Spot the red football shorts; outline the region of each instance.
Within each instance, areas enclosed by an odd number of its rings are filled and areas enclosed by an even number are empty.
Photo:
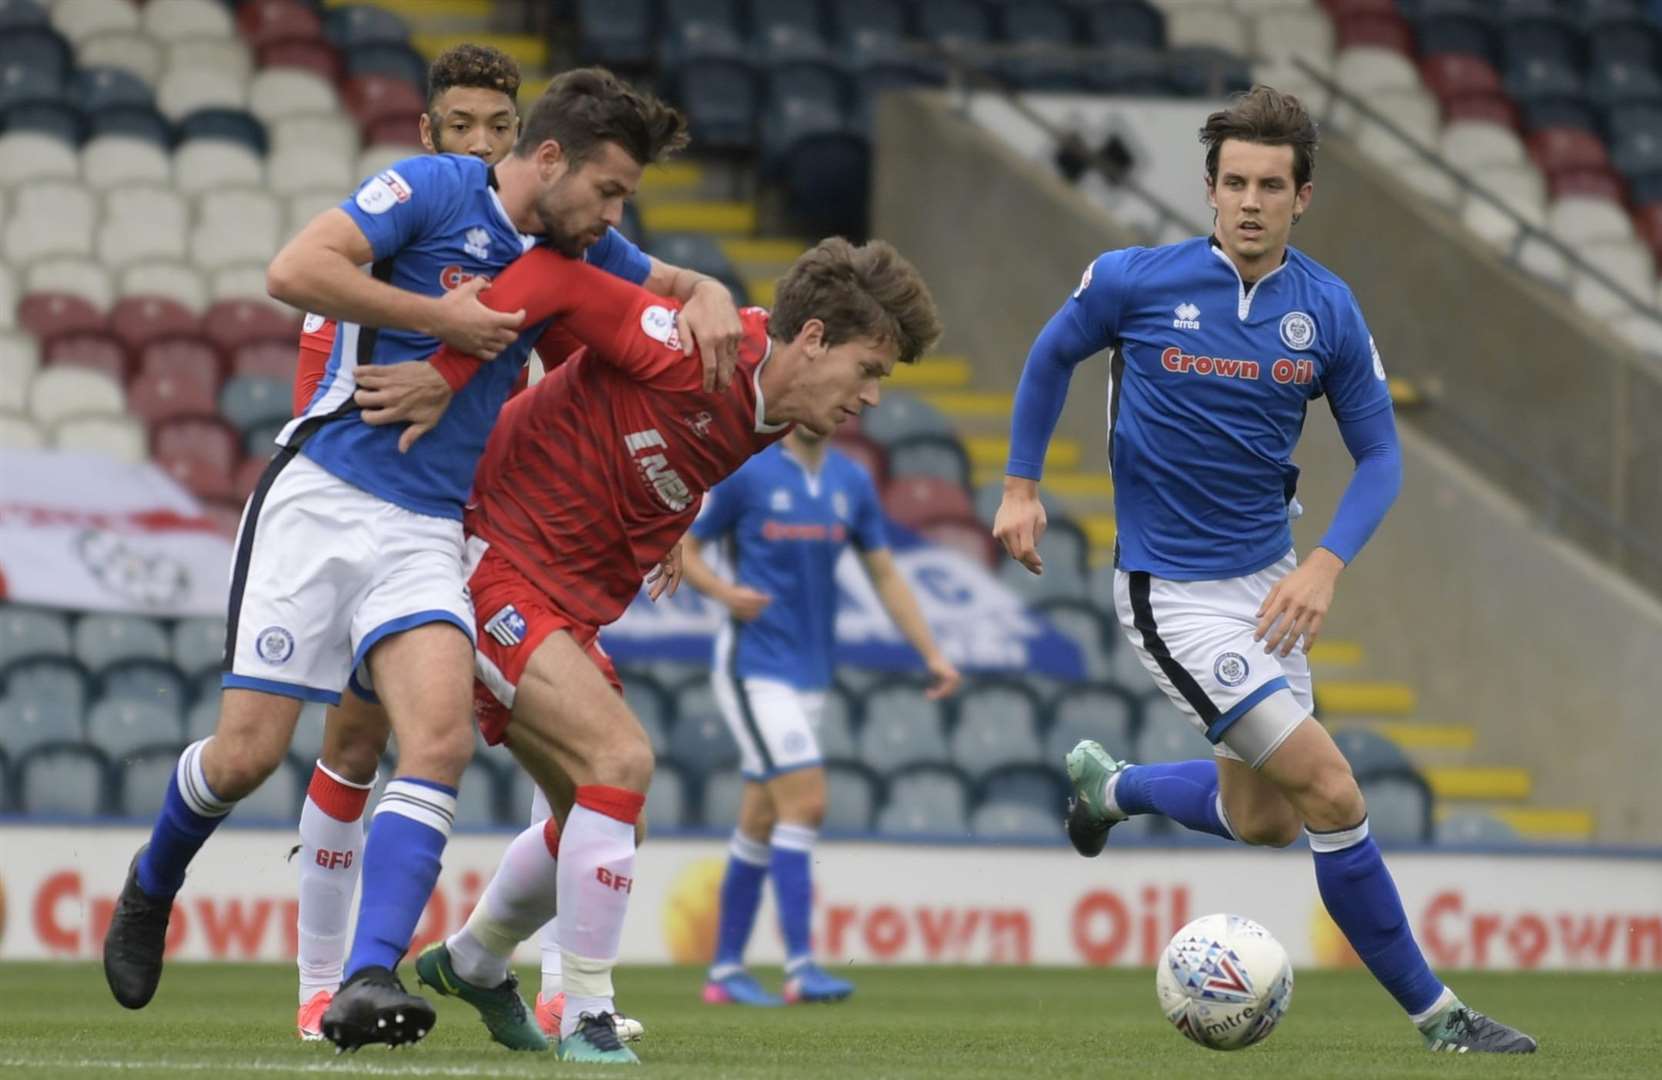
[[[580,621],[562,611],[555,602],[525,579],[518,570],[494,549],[487,549],[469,580],[477,624],[476,677],[474,689],[475,718],[486,741],[493,746],[504,742],[517,688],[531,655],[552,632],[564,631],[570,634],[616,691],[622,693],[622,686],[614,665],[598,642],[598,628]]]

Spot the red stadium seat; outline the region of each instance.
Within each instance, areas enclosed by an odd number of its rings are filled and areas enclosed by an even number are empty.
[[[203,500],[203,515],[214,523],[217,531],[228,537],[234,537],[238,531],[244,501],[233,497],[231,498],[209,498]]]
[[[151,343],[138,355],[137,370],[138,374],[166,374],[179,376],[217,388],[223,379],[225,365],[222,356],[207,342],[195,336],[180,338],[164,338]]]
[[[233,350],[231,356],[230,373],[235,376],[246,375],[272,377],[288,380],[294,377],[297,365],[297,340],[269,339],[244,343]]]
[[[1338,49],[1360,46],[1366,46],[1389,49],[1411,59],[1415,54],[1415,44],[1412,29],[1402,18],[1393,12],[1388,14],[1368,13],[1339,18],[1336,23],[1335,43]]]
[[[364,130],[364,138],[366,145],[396,145],[421,146],[418,121],[414,115],[401,116],[389,116],[379,119]]]
[[[292,42],[320,42],[324,39],[321,22],[310,7],[296,0],[248,0],[236,10],[238,29],[251,46],[258,49],[274,44]]]
[[[309,71],[331,83],[338,82],[342,71],[342,65],[338,53],[324,41],[279,41],[262,47],[258,51],[259,67],[288,67]]]
[[[1610,171],[1610,160],[1603,140],[1593,133],[1579,128],[1558,127],[1539,129],[1530,133],[1525,139],[1530,158],[1549,178],[1556,173],[1573,170]]]
[[[153,460],[195,495],[203,498],[231,500],[235,498],[235,471],[241,460],[240,439],[225,422],[213,416],[189,416],[164,421],[153,427],[151,444]]]
[[[873,440],[851,429],[850,423],[839,426],[833,437],[833,446],[860,464],[870,475],[876,487],[880,490],[887,484],[887,461],[885,449]]]
[[[1624,189],[1621,180],[1608,170],[1586,169],[1562,170],[1548,177],[1549,196],[1554,200],[1566,196],[1588,196],[1608,199],[1619,204],[1624,201]]]
[[[1398,14],[1396,0],[1322,0],[1322,5],[1334,20],[1348,17],[1363,16],[1390,16]]]
[[[924,539],[932,543],[960,552],[987,569],[995,568],[998,548],[990,533],[988,527],[973,517],[937,521],[923,527],[920,532]]]
[[[195,336],[199,331],[199,318],[176,300],[153,296],[131,296],[118,301],[110,313],[109,322],[111,330],[135,355],[153,341],[166,337]]]
[[[234,477],[235,497],[239,500],[245,502],[254,489],[270,460],[269,455],[251,455],[245,459],[237,469]]]
[[[1504,94],[1467,94],[1443,100],[1444,122],[1451,123],[1464,120],[1486,122],[1505,127],[1515,132],[1519,130],[1520,120],[1517,106]]]
[[[215,387],[195,375],[170,373],[165,371],[145,370],[137,374],[127,389],[127,410],[150,423],[213,412],[217,405]]]
[[[974,516],[973,506],[967,493],[958,485],[942,478],[928,475],[914,475],[900,478],[888,485],[882,495],[883,509],[888,516],[907,528],[918,529],[937,522]]]
[[[218,302],[209,308],[202,321],[203,333],[215,347],[228,354],[248,342],[270,340],[284,340],[292,346],[299,334],[299,321],[267,303],[258,300],[232,299]]]
[[[427,104],[418,87],[404,80],[382,75],[364,75],[347,80],[342,87],[342,98],[348,110],[363,128],[368,129],[383,119],[396,118],[411,120],[425,111]]]
[[[58,336],[74,333],[96,332],[105,329],[106,317],[89,301],[77,295],[65,293],[41,292],[28,294],[20,302],[17,311],[18,324],[43,342]]]
[[[109,374],[118,384],[126,384],[130,365],[130,358],[119,342],[108,334],[93,331],[63,335],[50,339],[43,352],[44,364],[51,366],[79,366]]]
[[[1651,203],[1640,207],[1635,211],[1633,217],[1635,229],[1640,238],[1649,246],[1659,266],[1662,266],[1662,203]]]
[[[1425,58],[1420,64],[1421,75],[1426,85],[1445,104],[1449,99],[1475,94],[1501,94],[1503,90],[1499,75],[1492,65],[1480,56],[1456,53],[1442,53]]]

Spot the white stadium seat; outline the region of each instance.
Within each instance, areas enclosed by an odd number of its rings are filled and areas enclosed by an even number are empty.
[[[1564,287],[1570,285],[1571,273],[1568,259],[1560,248],[1541,238],[1532,237],[1523,241],[1517,256],[1517,264],[1523,269],[1553,286]]]
[[[156,106],[170,120],[177,122],[192,112],[206,108],[243,109],[247,101],[247,80],[238,73],[214,70],[166,69],[156,88]]]
[[[98,215],[97,203],[91,192],[74,183],[37,182],[14,191],[12,215],[0,239],[0,250],[13,264],[26,265],[37,259],[62,255],[92,255],[94,230]]]
[[[157,39],[168,41],[190,37],[231,37],[236,31],[227,5],[209,0],[148,0],[143,10],[143,25],[146,32]]]
[[[264,122],[269,123],[282,117],[308,113],[338,113],[340,106],[334,86],[313,72],[297,68],[276,67],[265,69],[256,74],[249,86],[248,101],[250,110]]]
[[[223,229],[240,227],[249,228],[260,233],[274,235],[281,230],[283,219],[283,207],[281,201],[265,190],[258,188],[211,190],[202,194],[196,201],[197,223]]]
[[[234,76],[246,83],[254,74],[254,62],[247,45],[239,38],[189,37],[168,42],[164,54],[164,71],[183,70],[210,70]]]
[[[1602,272],[1643,304],[1651,301],[1655,271],[1650,251],[1636,241],[1608,241],[1581,245],[1576,248],[1577,254],[1595,269]],[[1576,268],[1573,273],[1572,294],[1578,305],[1587,313],[1601,320],[1609,321],[1633,312],[1634,304],[1620,294]]]
[[[198,203],[198,222],[190,237],[191,260],[200,268],[211,271],[241,263],[269,260],[279,246],[283,225],[282,206],[275,198],[263,191],[248,189],[205,192]]]
[[[5,448],[30,450],[43,448],[46,444],[45,434],[30,418],[20,413],[0,411],[0,446]]]
[[[0,410],[20,413],[26,410],[28,387],[39,366],[39,345],[32,336],[24,332],[0,333]]]
[[[295,235],[317,215],[340,205],[346,196],[339,188],[321,188],[302,191],[289,197],[286,202],[282,240],[286,242]]]
[[[331,113],[295,113],[267,122],[270,151],[273,155],[291,149],[316,149],[322,152],[355,160],[361,148],[360,132],[357,125],[337,112]]]
[[[1547,216],[1550,231],[1569,246],[1577,247],[1590,242],[1616,240],[1630,240],[1633,236],[1631,221],[1619,203],[1613,200],[1595,196],[1573,195],[1558,198],[1548,207]]]
[[[1456,178],[1443,168],[1422,159],[1401,161],[1391,167],[1398,179],[1415,191],[1440,207],[1452,210],[1460,203],[1461,189]]]
[[[1483,166],[1498,165],[1514,165],[1526,162],[1527,156],[1522,142],[1512,130],[1502,125],[1479,121],[1459,120],[1446,125],[1442,130],[1438,140],[1439,149],[1445,158],[1476,177]]]
[[[141,22],[139,8],[127,0],[57,0],[51,5],[50,16],[51,25],[77,46],[86,39],[103,32],[114,31],[132,32],[139,29]]]
[[[1419,74],[1410,60],[1395,51],[1375,46],[1353,46],[1342,50],[1337,54],[1334,74],[1337,82],[1351,92],[1365,98],[1377,91],[1415,89],[1421,85]]]
[[[1633,312],[1617,319],[1615,323],[1616,332],[1637,349],[1652,356],[1662,356],[1662,314],[1662,298],[1652,297],[1652,303],[1656,306],[1654,310],[1645,312]]]
[[[1245,10],[1253,13],[1252,32],[1256,55],[1273,58],[1298,57],[1325,74],[1332,69],[1333,62],[1334,34],[1331,20],[1319,9],[1262,5],[1256,8],[1249,5]],[[1239,45],[1227,46],[1233,51],[1239,51]]]
[[[364,180],[386,170],[400,161],[422,153],[421,148],[403,144],[378,143],[370,145],[358,156],[353,178],[353,191]]]
[[[155,186],[135,186],[113,189],[104,196],[104,220],[98,234],[98,251],[100,259],[117,268],[139,261],[175,260],[185,258],[190,213],[185,200],[170,188]]]
[[[218,139],[193,139],[181,145],[174,154],[174,175],[178,189],[187,194],[197,194],[214,188],[252,186],[260,186],[264,180],[263,160],[251,150],[241,145]]]
[[[60,257],[43,260],[30,266],[25,273],[25,293],[44,292],[60,292],[82,297],[99,310],[107,310],[114,301],[114,286],[109,269],[91,259],[75,257]]]
[[[98,414],[117,415],[123,413],[125,405],[122,389],[113,378],[102,372],[70,365],[63,365],[44,369],[36,373],[29,385],[29,414],[39,423],[50,427],[66,417]]]
[[[161,44],[140,32],[116,31],[99,34],[80,43],[77,48],[77,61],[83,67],[114,67],[132,72],[150,86],[155,88],[164,69],[164,57]]]
[[[73,146],[57,137],[31,131],[16,131],[0,135],[0,187],[11,186],[37,179],[76,179],[79,174],[79,159]]]
[[[354,157],[350,155],[337,155],[322,148],[291,148],[272,155],[268,160],[267,176],[269,189],[280,195],[289,195],[313,188],[332,188],[341,192],[343,198],[353,190],[355,178],[353,174]]]
[[[1187,6],[1166,14],[1167,43],[1174,46],[1212,46],[1235,52],[1241,51],[1248,38],[1246,26],[1242,18],[1225,4],[1204,6]]]
[[[1468,174],[1477,184],[1500,199],[1528,223],[1540,227],[1545,225],[1545,184],[1538,170],[1526,162],[1512,167],[1496,165],[1483,170],[1480,175]],[[1461,216],[1466,226],[1493,244],[1504,247],[1511,243],[1519,231],[1516,222],[1486,199],[1468,192],[1462,207]]]
[[[83,146],[81,153],[81,173],[88,186],[97,189],[119,188],[134,184],[169,184],[172,178],[171,162],[166,150],[147,140],[124,135],[105,135],[93,139]]]
[[[1369,96],[1368,103],[1391,125],[1402,132],[1401,137],[1381,123],[1358,116],[1350,129],[1359,146],[1377,161],[1388,164],[1423,161],[1420,149],[1434,152],[1440,124],[1438,107],[1434,99],[1420,89],[1383,92]]]
[[[209,285],[210,301],[214,303],[229,299],[245,299],[265,301],[286,313],[292,313],[292,309],[269,297],[266,286],[267,261],[263,261],[224,267],[212,273]]]
[[[0,331],[12,330],[16,324],[16,309],[20,296],[17,276],[8,264],[0,262]]]
[[[142,423],[132,417],[117,415],[98,415],[94,416],[71,416],[52,425],[49,442],[54,449],[95,453],[123,462],[136,463],[144,461],[148,456],[147,437]]]
[[[123,270],[119,276],[118,291],[120,297],[139,296],[158,296],[174,299],[194,312],[201,313],[207,306],[207,285],[201,274],[190,266],[176,262],[154,262],[134,265]]]

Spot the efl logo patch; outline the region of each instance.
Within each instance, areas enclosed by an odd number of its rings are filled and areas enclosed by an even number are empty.
[[[1245,682],[1250,673],[1250,665],[1240,653],[1228,652],[1219,656],[1214,665],[1214,674],[1218,682],[1227,687],[1236,687]]]
[[[485,625],[484,629],[492,638],[505,647],[515,647],[523,641],[528,629],[526,621],[511,603],[499,610]]]
[[[1094,261],[1086,266],[1079,285],[1073,294],[1074,299],[1080,297],[1083,293],[1091,284],[1094,267]]]
[[[268,664],[279,665],[292,658],[295,645],[294,638],[290,632],[280,626],[270,626],[260,631],[256,638],[256,651],[258,656]]]
[[[1372,359],[1373,369],[1376,378],[1381,381],[1385,381],[1387,377],[1382,362],[1381,356],[1372,336],[1370,335],[1369,342],[1369,346]]]
[[[1305,351],[1311,347],[1315,339],[1315,326],[1311,316],[1301,311],[1292,311],[1281,318],[1279,329],[1281,340],[1290,350]]]
[[[322,315],[314,313],[307,313],[303,322],[303,333],[310,334],[315,334],[325,325],[328,320]]]
[[[409,201],[412,194],[412,188],[396,170],[388,169],[365,183],[356,196],[356,205],[366,213],[377,215],[387,212],[395,205]]]
[[[669,308],[659,305],[650,305],[641,314],[641,326],[644,333],[649,337],[671,348],[680,349],[681,345],[676,324],[676,314]]]

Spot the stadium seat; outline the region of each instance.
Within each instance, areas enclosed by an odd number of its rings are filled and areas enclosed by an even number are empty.
[[[1358,782],[1367,805],[1370,834],[1383,846],[1426,843],[1431,839],[1432,797],[1424,779],[1414,772],[1405,770],[1358,776]]]
[[[921,765],[901,770],[891,777],[887,786],[887,800],[876,821],[876,831],[889,835],[933,834],[942,835],[963,835],[969,815],[969,792],[964,778],[954,769],[932,765]]]
[[[675,830],[683,827],[687,823],[685,785],[679,770],[673,763],[660,760],[655,768],[645,805],[645,816],[655,830]]]
[[[420,53],[406,45],[374,45],[365,47],[358,47],[344,53],[347,79],[354,79],[372,75],[378,75],[401,79],[424,95],[426,85],[427,63]]]
[[[1324,73],[1331,67],[1335,38],[1332,22],[1319,10],[1302,7],[1273,7],[1253,15],[1251,20],[1252,40],[1256,54],[1272,58],[1299,57]],[[1224,47],[1239,50],[1242,45],[1225,43]],[[1253,14],[1251,5],[1242,8],[1243,14]]]
[[[760,98],[755,73],[746,60],[701,58],[681,61],[675,70],[676,96],[687,117],[690,131],[706,147],[720,151],[748,151],[755,147],[757,116]],[[700,27],[687,28],[689,33]]]
[[[325,41],[308,41],[294,40],[275,42],[261,46],[258,52],[258,63],[261,68],[293,68],[309,72],[331,83],[338,83],[344,67],[337,51]]]
[[[111,309],[108,321],[110,331],[133,355],[141,357],[140,369],[145,368],[141,355],[152,345],[159,342],[195,338],[199,329],[199,319],[184,303],[159,296],[125,296]]]
[[[1045,761],[1060,762],[1082,739],[1093,739],[1101,743],[1111,754],[1128,756],[1132,750],[1138,726],[1136,699],[1117,685],[1104,683],[1074,685],[1064,689],[1050,705],[1050,720],[1045,738],[1043,755]]]
[[[918,530],[921,537],[931,544],[957,552],[984,569],[990,570],[996,566],[999,549],[997,544],[980,522],[972,517],[953,517],[930,522]]]
[[[212,692],[207,694],[199,685],[198,698],[186,714],[186,740],[197,741],[215,733],[220,716],[220,687],[221,673],[217,668],[211,672]],[[197,683],[205,685],[209,680],[206,671]]]
[[[707,679],[699,678],[677,687],[675,693],[678,714],[675,726],[670,736],[670,756],[692,773],[698,775],[738,764],[738,750],[717,706]]]
[[[182,734],[180,714],[169,706],[147,701],[106,699],[94,705],[87,720],[87,740],[113,759],[120,759],[135,751],[146,747],[167,746],[177,748]]]
[[[1617,195],[1607,191],[1597,194],[1559,194],[1566,174],[1559,174],[1560,187],[1555,190],[1555,196],[1548,209],[1548,226],[1554,235],[1572,247],[1597,241],[1630,239],[1633,235],[1631,223],[1621,206]]]
[[[186,194],[193,195],[218,188],[262,185],[264,179],[263,162],[258,153],[244,145],[213,137],[190,139],[180,144],[174,155],[174,167],[179,189]]]
[[[1438,136],[1437,149],[1444,158],[1475,177],[1483,172],[1482,166],[1496,165],[1513,166],[1526,163],[1526,150],[1515,132],[1506,126],[1480,121],[1454,121],[1445,124]]]
[[[269,371],[248,369],[234,359],[238,351],[247,347],[268,345],[279,341],[290,347],[287,365],[277,370],[291,377],[294,364],[294,348],[299,326],[296,318],[276,309],[269,303],[251,299],[232,299],[215,303],[203,317],[203,333],[215,347],[233,356],[233,374],[269,374]]]
[[[82,67],[113,67],[128,71],[152,88],[156,86],[164,69],[163,47],[160,43],[140,32],[124,30],[113,30],[96,34],[80,42],[77,49],[77,57]]]
[[[1051,763],[1014,764],[997,769],[985,776],[976,788],[976,804],[1025,805],[1044,815],[1059,819],[1064,812],[1070,789],[1061,761]]]
[[[85,414],[117,414],[123,411],[124,398],[120,386],[108,376],[82,368],[60,367],[39,371],[30,382],[28,396],[28,413],[38,422],[49,426],[67,417]]]
[[[44,366],[74,366],[103,373],[120,384],[124,384],[129,374],[130,359],[121,343],[106,333],[95,331],[81,331],[58,335],[48,339],[42,358]]]
[[[1084,567],[1069,556],[1079,549],[1067,539],[1055,539],[1057,521],[1053,520],[1050,528],[1037,546],[1045,567],[1042,575],[1034,575],[1019,563],[1009,560],[1001,562],[998,569],[999,580],[1029,604],[1039,604],[1047,601],[1086,595],[1088,583]]]
[[[27,29],[31,30],[45,28],[51,26],[45,5],[34,0],[0,0],[0,32],[9,33]]]
[[[852,424],[843,424],[837,428],[832,437],[832,446],[852,459],[868,473],[876,487],[881,490],[887,479],[887,468],[886,453],[883,447],[854,429]]]
[[[0,333],[0,408],[12,413],[23,413],[27,410],[29,389],[35,374],[39,369],[39,346],[37,340],[28,333]]]
[[[58,612],[16,604],[2,604],[0,608],[0,667],[20,657],[38,655],[70,656],[72,651],[70,631],[65,617]]]
[[[1203,46],[1229,51],[1239,51],[1250,39],[1247,22],[1235,11],[1226,7],[1209,6],[1205,7],[1178,7],[1167,11],[1165,23],[1166,41],[1168,48]]]
[[[350,192],[359,179],[354,174],[356,152],[339,155],[319,146],[315,148],[288,148],[272,154],[268,161],[269,189],[278,196],[291,196],[307,190],[331,189],[339,193]]]
[[[737,822],[743,794],[744,780],[736,769],[724,769],[707,775],[703,778],[700,802],[700,818],[705,828],[714,829],[726,828]]]
[[[118,138],[145,143],[166,158],[172,150],[174,127],[155,107],[147,105],[114,106],[88,115],[87,146],[94,147],[103,139]],[[129,170],[144,169],[143,176],[147,179],[172,180],[171,162],[163,176],[154,176],[153,157],[147,154],[143,163],[120,161],[119,166]],[[84,164],[83,171],[94,164],[108,159],[110,155],[102,154],[98,158],[89,157],[83,149]],[[112,186],[110,182],[98,177],[88,177],[88,185],[97,188]]]
[[[292,381],[297,363],[297,354],[294,342],[274,339],[245,342],[231,352],[231,374],[238,375],[278,378]]]
[[[233,76],[246,83],[254,73],[253,58],[246,43],[239,38],[223,38],[194,36],[168,41],[164,53],[164,70],[209,70]]]
[[[360,179],[373,176],[391,167],[415,154],[425,152],[419,148],[419,144],[412,144],[407,140],[402,142],[386,143],[377,142],[369,145],[358,156],[354,174]],[[627,209],[634,204],[626,204],[625,221],[628,217]]]
[[[204,617],[180,619],[173,628],[170,641],[172,662],[182,671],[193,673],[205,668],[219,665],[222,661],[226,627],[224,618]]]
[[[973,685],[961,695],[951,739],[951,761],[973,779],[978,779],[1005,765],[1039,761],[1039,721],[1041,706],[1037,695],[1022,682],[1004,682],[984,682]]]
[[[1332,732],[1332,738],[1349,763],[1353,772],[1358,775],[1379,771],[1412,770],[1412,763],[1404,752],[1397,744],[1377,733],[1364,728],[1348,728]]]
[[[97,672],[118,661],[133,659],[167,662],[170,657],[170,647],[166,633],[156,621],[142,616],[98,613],[90,613],[80,618],[73,631],[73,650],[75,657],[90,670]]]
[[[1054,840],[1058,832],[1058,823],[1054,814],[1047,814],[1033,807],[1022,804],[989,803],[977,807],[970,819],[969,830],[974,837],[986,839]]]
[[[1496,845],[1506,846],[1520,844],[1520,838],[1511,825],[1489,814],[1480,812],[1466,812],[1451,815],[1434,822],[1434,841],[1440,845],[1469,845],[1473,846]]]
[[[173,180],[173,165],[164,146],[129,135],[102,135],[81,146],[81,170],[90,188],[106,191],[134,186],[168,186]]]
[[[263,123],[252,114],[239,107],[227,105],[208,105],[190,110],[182,119],[178,119],[178,137],[181,142],[208,140],[220,140],[241,146],[258,155],[265,155],[269,149],[269,143]]]
[[[327,13],[323,26],[324,34],[335,46],[344,50],[353,50],[382,45],[402,45],[409,40],[409,27],[399,15],[392,11],[370,4],[353,4],[334,8]]]
[[[148,438],[142,425],[131,417],[108,415],[65,418],[53,425],[50,434],[51,448],[58,450],[99,454],[121,462],[135,464],[145,461],[148,455]]]
[[[672,700],[658,682],[643,673],[631,671],[622,674],[625,701],[647,734],[656,755],[669,753],[669,735],[674,719]]]
[[[1141,699],[1141,711],[1144,718],[1130,760],[1140,762],[1178,761],[1196,759],[1209,759],[1214,756],[1212,745],[1187,716],[1180,711],[1161,693],[1149,695]]]
[[[1087,677],[1096,681],[1113,680],[1116,674],[1116,656],[1119,651],[1120,633],[1118,626],[1113,624],[1086,598],[1076,595],[1050,599],[1040,604],[1038,609],[1059,631],[1079,648]]]
[[[35,747],[66,739],[80,739],[82,721],[80,713],[72,714],[67,725],[58,704],[49,698],[22,692],[10,692],[0,699],[0,749],[13,761]]]
[[[826,765],[827,793],[826,815],[821,829],[832,832],[864,832],[871,828],[882,786],[875,772],[868,767],[852,761],[828,761]]]
[[[284,235],[283,206],[276,197],[261,188],[211,190],[204,193],[198,201],[197,223],[190,235],[190,250],[194,264],[210,271],[248,262],[267,262],[277,251]],[[349,185],[344,182],[337,187],[343,191]]]
[[[887,460],[891,484],[909,476],[926,476],[941,479],[964,491],[970,490],[971,468],[968,456],[957,439],[938,435],[919,435],[899,439],[888,447]],[[966,497],[965,516],[972,516]]]
[[[1504,206],[1529,224],[1539,227],[1545,224],[1545,188],[1543,180],[1533,166],[1527,164],[1516,168],[1492,167],[1484,179],[1484,187],[1503,202]],[[1520,231],[1516,220],[1485,198],[1469,193],[1462,206],[1461,219],[1465,226],[1492,243],[1502,247],[1508,246]]]
[[[883,510],[888,517],[905,527],[915,529],[940,520],[959,520],[971,516],[973,509],[969,496],[959,484],[930,475],[895,476],[882,493]]]
[[[268,141],[273,155],[298,148],[313,148],[333,158],[342,158],[354,163],[361,149],[361,133],[356,123],[350,117],[344,116],[337,102],[326,113],[303,112],[286,115],[267,123]],[[343,192],[334,189],[333,194],[336,204],[341,200]]]
[[[244,446],[250,455],[237,467],[234,478],[233,500],[239,504],[245,504],[257,486],[270,460],[269,454],[259,454],[245,439]]]
[[[249,0],[238,5],[236,13],[237,27],[243,38],[256,48],[287,42],[314,42],[323,40],[323,26],[316,9],[303,0]]]
[[[426,101],[417,84],[408,80],[380,74],[369,74],[347,79],[342,88],[342,100],[346,108],[362,127],[367,129],[385,120],[396,119],[408,120],[426,110]]]
[[[1502,92],[1501,77],[1491,63],[1482,56],[1459,53],[1442,53],[1422,56],[1419,68],[1421,76],[1427,88],[1446,106],[1449,101],[1468,95],[1494,95]]]
[[[785,194],[785,210],[793,222],[811,233],[863,235],[867,226],[870,161],[870,141],[860,126],[838,114],[814,108],[803,108],[801,102],[784,101],[765,111],[761,127],[761,147],[765,174],[774,178]]]
[[[70,100],[61,98],[49,99],[35,98],[7,104],[0,113],[0,129],[17,133],[36,132],[64,140],[78,146],[86,136],[86,120],[83,111]],[[2,74],[12,74],[16,69],[7,68]]]
[[[624,69],[644,68],[651,64],[654,52],[654,35],[658,25],[651,0],[576,0],[577,52],[584,62]]]
[[[143,29],[151,36],[164,41],[194,37],[225,38],[235,35],[235,27],[227,5],[210,0],[146,0],[143,12]]]
[[[92,256],[94,248],[94,229],[98,213],[97,202],[90,191],[76,184],[63,181],[37,181],[14,189],[11,200],[10,220],[6,223],[0,250],[13,265],[25,266],[35,261],[55,256]]]
[[[21,758],[14,767],[18,785],[18,806],[22,813],[29,816],[96,817],[111,811],[109,763],[101,752],[90,746],[61,742],[38,747]]]
[[[1377,91],[1415,89],[1420,85],[1418,72],[1401,51],[1373,46],[1358,46],[1342,49],[1335,57],[1334,81],[1356,93],[1364,95]]]
[[[908,36],[907,17],[908,5],[897,4],[887,0],[829,0],[828,6],[833,40],[845,45],[851,44],[858,38],[884,38],[897,41]]]
[[[183,309],[194,316],[204,308],[208,299],[207,286],[201,273],[185,263],[172,261],[148,261],[130,266],[120,272],[117,284],[118,302],[130,300],[160,300]]]
[[[499,806],[503,781],[496,767],[483,758],[475,757],[467,766],[457,786],[454,825],[460,827],[483,828],[492,827],[506,819]],[[517,824],[519,816],[517,812],[513,817]]]
[[[267,824],[292,829],[301,809],[305,786],[311,770],[309,762],[304,766],[291,756],[283,759],[269,778],[255,791],[237,803],[235,814],[239,824]]]
[[[251,112],[268,126],[286,117],[314,114],[335,114],[339,112],[340,103],[333,85],[312,72],[296,68],[269,68],[254,77],[249,87],[248,100]]]
[[[1577,253],[1586,264],[1586,268],[1576,267],[1572,277],[1572,296],[1585,313],[1602,320],[1613,320],[1630,312],[1636,307],[1648,307],[1651,301],[1656,268],[1649,248],[1638,239],[1594,242],[1582,244]]]
[[[156,107],[167,118],[182,127],[193,114],[204,112],[240,112],[248,104],[248,84],[244,77],[235,72],[211,69],[165,69],[156,87]]]
[[[75,66],[71,46],[60,33],[51,28],[20,28],[9,32],[0,39],[0,67],[23,66],[35,73],[34,84],[62,87]]]
[[[1073,13],[1066,4],[1052,0],[1021,0],[1001,6],[998,12],[1002,39],[1012,46],[1024,48],[1026,52],[1002,58],[997,65],[998,74],[1013,87],[1030,90],[1067,90],[1080,88],[1083,80],[1083,66],[1071,56],[1061,51],[1082,44]]]
[[[853,759],[857,754],[855,735],[859,705],[852,692],[839,685],[833,685],[826,690],[824,704],[817,729],[820,756],[825,759]]]
[[[0,447],[16,450],[43,450],[47,444],[47,434],[29,418],[17,412],[0,410]]]
[[[235,491],[235,469],[242,455],[240,440],[220,419],[205,417],[184,417],[159,423],[152,433],[152,455],[156,463],[195,495],[205,498],[230,499]]]
[[[164,260],[180,260],[185,257],[189,215],[185,201],[168,186],[136,185],[117,186],[105,192],[103,224],[99,227],[96,244],[99,259],[114,269],[138,262]]]
[[[924,699],[922,687],[909,680],[890,680],[879,684],[867,692],[862,703],[862,714],[866,719],[859,734],[860,760],[876,770],[891,772],[907,765],[919,763],[944,764],[951,758],[946,738],[944,710],[942,704]]]
[[[866,410],[861,416],[860,433],[886,448],[904,437],[920,434],[934,434],[952,437],[955,433],[949,418],[920,398],[904,392],[897,391],[883,394],[877,407]]]
[[[128,754],[117,765],[118,773],[117,784],[119,793],[116,812],[127,817],[147,821],[153,820],[163,807],[167,790],[178,768],[178,758],[184,747],[184,743],[171,747],[158,746]]]
[[[290,384],[286,381],[261,378],[236,377],[227,381],[221,389],[219,397],[219,412],[240,430],[244,431],[278,422],[285,422],[291,417],[292,393]]]

